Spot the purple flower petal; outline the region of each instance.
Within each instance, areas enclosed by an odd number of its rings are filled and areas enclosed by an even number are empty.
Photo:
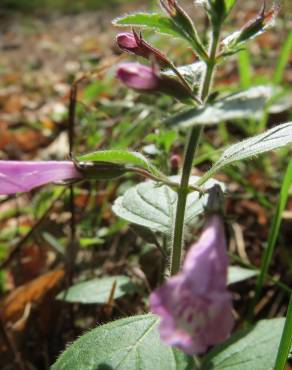
[[[129,87],[137,90],[154,91],[159,88],[159,79],[155,72],[154,72],[153,68],[137,63],[122,63],[118,65],[117,72],[117,76],[123,83]]]
[[[179,348],[189,354],[200,354],[205,352],[209,347],[225,340],[229,335],[233,327],[232,304],[231,296],[226,287],[228,262],[223,222],[218,215],[211,215],[207,222],[200,238],[190,249],[186,257],[181,273],[171,278],[164,284],[153,292],[150,298],[151,310],[162,318],[159,329],[162,341],[168,344]]]
[[[0,195],[6,195],[21,192],[26,192],[36,187],[52,182],[64,180],[81,178],[82,176],[76,169],[73,162],[69,161],[42,161],[38,162],[30,161],[32,162],[20,161],[0,161]]]

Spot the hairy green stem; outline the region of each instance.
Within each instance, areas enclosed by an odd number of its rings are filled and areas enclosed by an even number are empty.
[[[197,147],[198,147],[202,131],[202,126],[194,126],[191,131],[186,147],[180,185],[178,192],[178,197],[176,210],[175,223],[172,245],[171,266],[170,271],[171,275],[175,275],[180,269],[182,251],[185,211],[188,192],[188,187],[193,161]],[[204,103],[207,101],[211,86],[216,63],[216,57],[217,49],[220,33],[220,28],[213,30],[212,41],[210,47],[210,52],[208,61],[206,63],[206,74],[205,74],[201,92],[200,100]]]
[[[186,149],[183,168],[180,185],[178,193],[178,198],[176,211],[175,226],[172,249],[171,264],[171,275],[175,274],[179,271],[181,259],[184,222],[185,211],[186,205],[187,196],[189,191],[189,180],[195,151],[198,146],[201,134],[201,127],[197,126],[192,129]]]

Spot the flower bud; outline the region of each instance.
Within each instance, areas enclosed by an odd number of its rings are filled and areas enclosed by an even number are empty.
[[[177,171],[180,165],[181,161],[181,159],[179,155],[175,154],[173,154],[170,159],[170,162],[171,168],[173,171]]]
[[[223,43],[224,52],[227,52],[231,50],[238,50],[246,42],[262,34],[265,30],[273,25],[276,17],[280,10],[280,6],[277,1],[267,12],[264,5],[261,10],[257,16],[249,21],[248,23],[243,26],[240,30],[233,33],[223,40],[222,45]]]
[[[116,40],[119,47],[122,51],[130,53],[147,58],[148,59],[151,54],[151,52],[148,47],[147,49],[146,43],[144,44],[142,39],[137,38],[135,34],[133,33],[128,32],[124,32],[117,35]]]
[[[176,0],[160,0],[160,3],[162,7],[169,15],[169,16],[174,17],[177,15],[177,10],[180,9],[177,4]]]
[[[162,8],[167,13],[170,18],[177,33],[183,38],[189,42],[199,55],[202,59],[206,59],[207,55],[196,29],[195,25],[190,17],[183,9],[179,4],[177,0],[160,0],[160,4]]]
[[[155,48],[144,40],[141,35],[137,34],[133,29],[132,33],[128,32],[124,32],[117,35],[116,40],[119,47],[122,51],[146,58],[147,59],[153,58],[160,66],[165,67],[170,67],[171,63],[166,56],[162,54],[159,50]]]

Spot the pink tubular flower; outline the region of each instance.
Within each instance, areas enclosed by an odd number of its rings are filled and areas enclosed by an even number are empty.
[[[226,243],[223,223],[219,215],[213,214],[209,218],[199,239],[190,249],[187,255],[181,272],[169,280],[151,294],[150,298],[151,310],[162,318],[159,329],[162,341],[169,345],[177,347],[190,355],[204,353],[209,347],[222,342],[228,337],[233,327],[232,306],[231,294],[226,290],[228,261],[226,250]]]
[[[160,93],[164,93],[180,100],[186,100],[190,98],[191,94],[190,90],[185,87],[181,82],[174,78],[166,76],[162,74],[158,74],[153,67],[151,67],[138,63],[120,63],[117,68],[117,77],[128,87],[140,91],[152,93],[158,92]]]
[[[26,192],[36,187],[52,182],[64,180],[81,178],[83,176],[76,169],[74,163],[70,161],[33,161],[29,162],[23,161],[0,161],[0,195],[6,195],[21,192]]]
[[[156,91],[159,87],[159,78],[155,72],[153,68],[137,63],[122,63],[118,65],[117,73],[117,77],[126,85],[131,88],[142,91]]]

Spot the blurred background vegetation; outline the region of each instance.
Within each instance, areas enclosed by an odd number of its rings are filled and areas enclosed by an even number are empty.
[[[100,0],[73,0],[75,1],[67,0],[1,0],[0,6],[0,10],[13,10],[30,12],[31,11],[46,11],[57,10],[63,12],[78,12],[86,10],[98,10],[102,8],[109,7],[113,7],[118,6],[123,4],[138,3],[142,3],[147,4],[150,8],[157,2],[154,0],[143,1],[141,0],[106,0],[108,1]],[[292,11],[292,0],[281,0],[281,6],[287,10]],[[243,1],[242,2],[244,6],[247,3],[257,3],[253,0]],[[267,3],[271,2],[269,0],[265,2]]]
[[[76,12],[84,10],[97,10],[103,7],[117,6],[124,3],[137,2],[137,0],[106,0],[108,1],[100,0],[77,0],[73,1],[69,0],[13,0],[1,0],[0,8],[4,9],[24,11],[39,10],[56,10],[65,11]]]

